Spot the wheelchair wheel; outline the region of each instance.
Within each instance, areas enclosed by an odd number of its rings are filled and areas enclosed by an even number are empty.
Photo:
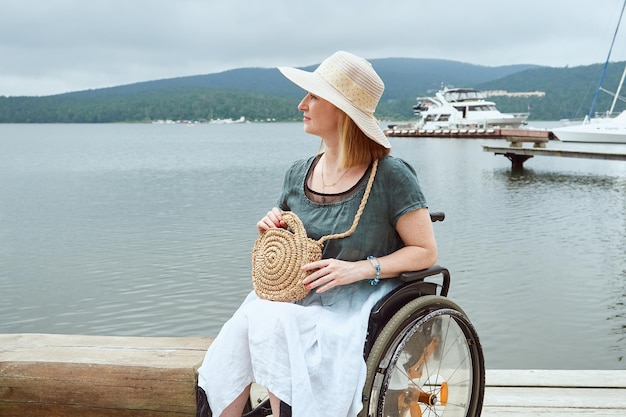
[[[420,417],[436,416],[459,417],[477,417],[481,414],[485,382],[484,360],[477,333],[461,308],[445,297],[428,295],[415,299],[404,306],[391,318],[378,335],[367,359],[367,376],[363,394],[364,402],[360,417]]]

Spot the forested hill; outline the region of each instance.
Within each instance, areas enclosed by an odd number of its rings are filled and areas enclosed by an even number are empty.
[[[0,97],[0,123],[82,123],[137,122],[163,119],[180,120],[206,120],[244,117],[249,120],[298,120],[300,115],[296,107],[304,92],[285,79],[275,68],[245,68],[211,74],[152,81],[108,88],[82,91],[42,97]],[[531,111],[531,120],[557,120],[563,118],[581,118],[588,112],[602,69],[602,64],[569,68],[556,68],[522,65],[488,67],[452,61],[399,58],[372,60],[372,64],[387,85],[376,115],[381,120],[411,120],[416,97],[431,94],[442,86],[471,87],[482,90],[531,91],[544,91],[546,96],[525,98],[493,97],[502,112]],[[615,91],[625,63],[610,63],[604,82],[605,89]],[[603,92],[595,110],[604,111],[610,106],[611,97]],[[314,70],[316,65],[304,69]],[[624,107],[620,102],[619,109]]]

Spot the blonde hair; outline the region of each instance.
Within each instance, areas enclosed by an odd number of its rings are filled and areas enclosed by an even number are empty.
[[[374,160],[382,158],[390,153],[390,149],[383,146],[368,137],[347,114],[341,111],[340,130],[340,151],[339,160],[341,165],[346,168],[358,165],[369,164]]]

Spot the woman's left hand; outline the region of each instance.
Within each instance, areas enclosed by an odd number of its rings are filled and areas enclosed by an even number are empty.
[[[360,261],[352,262],[339,260],[330,258],[332,259],[324,259],[307,264],[301,268],[305,271],[314,271],[303,280],[303,284],[310,290],[315,290],[319,293],[325,292],[333,287],[350,284],[363,279],[371,275],[371,264],[367,261]]]

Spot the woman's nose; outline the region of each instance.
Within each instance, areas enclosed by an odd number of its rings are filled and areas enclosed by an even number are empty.
[[[309,95],[307,94],[301,101],[298,106],[298,110],[302,111],[304,110],[307,105],[308,107],[308,101]]]

